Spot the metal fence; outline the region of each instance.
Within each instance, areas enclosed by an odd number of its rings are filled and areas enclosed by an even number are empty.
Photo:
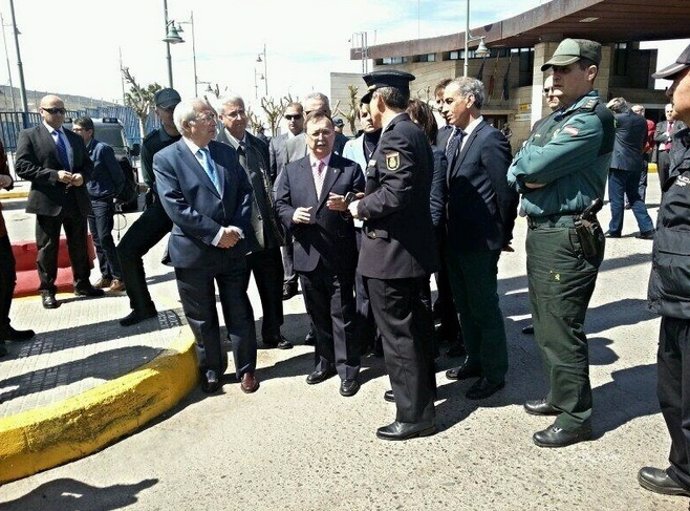
[[[86,116],[96,119],[104,117],[115,117],[124,125],[125,135],[130,146],[141,141],[138,117],[130,107],[118,106],[109,107],[89,108],[82,110],[68,110],[65,116],[75,118]],[[38,125],[41,121],[40,113],[35,112],[0,112],[0,136],[7,152],[14,152],[16,149],[18,134],[20,130]],[[158,117],[151,113],[148,117],[145,124],[145,132],[148,133],[159,126]]]

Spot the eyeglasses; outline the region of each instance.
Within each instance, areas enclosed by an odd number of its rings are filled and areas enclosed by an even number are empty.
[[[297,120],[302,118],[302,115],[300,114],[287,114],[284,116],[286,120],[290,121],[291,120]]]
[[[198,115],[194,120],[198,122],[212,123],[216,123],[217,121],[217,116],[214,114],[210,113],[206,113],[204,114]]]
[[[66,109],[64,108],[47,108],[41,107],[41,111],[42,110],[52,115],[60,114],[64,115],[66,113]]]

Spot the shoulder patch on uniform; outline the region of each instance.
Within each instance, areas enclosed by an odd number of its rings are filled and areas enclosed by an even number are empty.
[[[590,98],[582,105],[581,109],[586,110],[594,110],[594,109],[599,102],[599,98]]]
[[[387,169],[391,171],[395,171],[399,169],[400,165],[400,152],[390,152],[385,155],[386,159],[386,163]]]

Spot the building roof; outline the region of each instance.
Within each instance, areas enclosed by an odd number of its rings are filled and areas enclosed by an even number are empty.
[[[690,37],[690,0],[665,0],[661,2],[646,0],[552,0],[552,1],[508,19],[471,29],[472,37],[484,37],[488,47],[531,47],[542,41],[558,41],[565,37],[592,39],[602,43],[675,39]],[[464,48],[464,31],[454,34],[437,37],[411,40],[368,47],[368,58],[375,59],[445,52]],[[350,60],[361,60],[362,48],[352,48]],[[475,41],[469,45],[475,48],[479,41]]]

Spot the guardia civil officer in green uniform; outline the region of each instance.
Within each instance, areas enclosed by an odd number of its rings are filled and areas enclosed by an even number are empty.
[[[413,123],[406,111],[409,100],[409,83],[415,77],[407,72],[393,71],[374,71],[363,77],[370,90],[361,101],[368,104],[373,126],[383,129],[379,142],[365,170],[366,181],[364,197],[349,204],[349,210],[353,217],[365,220],[357,269],[364,278],[377,328],[382,336],[385,361],[397,410],[396,421],[377,430],[377,437],[387,440],[400,440],[432,434],[436,432],[434,401],[436,387],[431,344],[433,329],[428,290],[430,274],[437,269],[438,260],[430,209],[430,199],[433,162],[431,147],[423,131]]]
[[[603,198],[614,139],[614,118],[601,102],[593,87],[601,57],[601,45],[590,40],[564,39],[551,59],[542,66],[542,71],[552,70],[554,90],[560,91],[560,108],[538,124],[508,170],[508,182],[522,195],[521,212],[529,220],[526,244],[529,291],[536,340],[541,350],[550,388],[547,397],[524,404],[530,414],[558,416],[551,426],[534,434],[533,441],[540,447],[561,447],[591,438],[592,401],[588,370],[588,348],[583,326],[589,301],[594,289],[599,267],[603,259],[605,238],[595,216],[589,214],[593,201]]]

